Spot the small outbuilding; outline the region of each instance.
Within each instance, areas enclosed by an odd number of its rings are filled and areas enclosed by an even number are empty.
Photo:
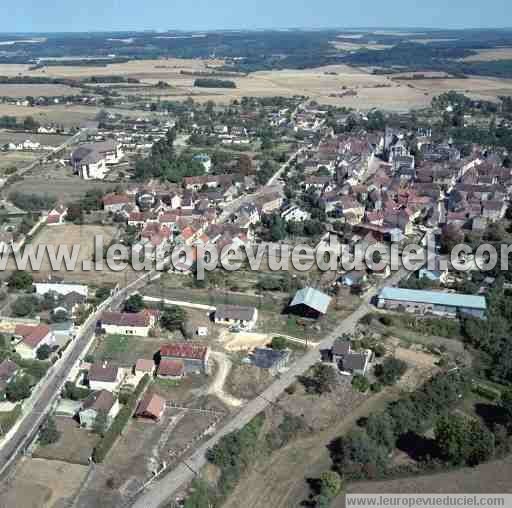
[[[165,400],[157,394],[151,392],[147,392],[141,400],[138,405],[134,415],[137,418],[159,422],[165,410]]]

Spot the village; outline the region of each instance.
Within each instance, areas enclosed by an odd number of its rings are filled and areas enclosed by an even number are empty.
[[[0,288],[0,388],[0,435],[31,460],[59,461],[83,467],[74,496],[83,507],[108,499],[108,503],[139,502],[161,478],[184,466],[196,472],[206,463],[196,455],[231,421],[246,423],[263,399],[266,408],[278,399],[314,430],[324,428],[314,415],[318,399],[307,397],[312,387],[321,385],[323,365],[333,371],[333,390],[350,408],[391,386],[412,391],[434,374],[462,370],[472,363],[461,342],[450,341],[446,335],[468,319],[485,320],[489,309],[487,298],[497,280],[497,273],[484,274],[473,255],[467,256],[465,272],[455,270],[449,252],[457,243],[506,238],[512,178],[507,151],[468,143],[462,147],[425,120],[405,115],[386,117],[378,111],[364,113],[320,106],[304,97],[236,100],[228,106],[193,103],[148,106],[152,117],[103,112],[95,121],[64,130],[54,125],[29,125],[25,132],[2,131],[3,157],[15,152],[37,158],[3,173],[1,252],[21,255],[34,245],[82,245],[81,262],[98,262],[91,241],[97,234],[104,238],[103,260],[114,256],[108,249],[117,243],[160,262],[163,270],[143,273],[129,267],[122,272],[55,271],[47,260],[40,271],[10,269]],[[343,252],[353,258],[358,250],[396,247],[405,258],[407,244],[434,242],[434,269],[423,264],[413,273],[380,268],[320,270],[312,264],[307,271],[271,271],[271,253],[266,254],[259,272],[251,271],[246,258],[237,272],[217,268],[200,281],[196,276],[198,257],[205,248],[309,245],[318,250],[335,242],[338,262]],[[433,113],[441,118],[455,116],[459,96]],[[191,247],[193,260],[171,260],[173,248]],[[476,104],[463,120],[468,125],[481,121]],[[337,414],[330,402],[324,417]],[[301,383],[298,393],[286,390]],[[294,397],[308,408],[301,411]]]

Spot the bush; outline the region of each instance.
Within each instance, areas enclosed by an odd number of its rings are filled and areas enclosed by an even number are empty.
[[[386,352],[385,346],[382,344],[378,344],[373,347],[373,351],[376,357],[379,358],[384,356]]]
[[[52,352],[52,351],[51,347],[46,344],[44,344],[38,348],[36,352],[37,358],[39,360],[47,360],[50,356]]]
[[[277,350],[285,350],[287,347],[288,342],[286,338],[281,336],[277,336],[272,339],[271,344],[271,348]]]
[[[68,381],[65,384],[62,395],[63,395],[63,398],[72,399],[70,400],[78,401],[86,399],[90,395],[91,391],[87,388],[81,387],[76,386],[73,382]]]
[[[392,385],[396,383],[407,370],[407,364],[403,361],[392,357],[385,359],[382,364],[375,366],[375,374],[381,383],[388,385]]]
[[[54,443],[58,441],[61,435],[57,428],[54,419],[49,416],[45,423],[40,432],[39,438],[39,442],[44,446]]]
[[[126,425],[132,416],[137,404],[139,398],[145,389],[150,379],[149,375],[146,374],[139,383],[126,405],[119,412],[106,432],[93,451],[93,459],[95,463],[102,463],[110,450],[123,431]]]
[[[365,393],[368,389],[370,385],[369,381],[368,380],[365,376],[357,374],[355,374],[352,379],[351,385],[352,383],[353,388],[363,393]]]
[[[478,383],[473,386],[472,391],[477,394],[491,401],[496,401],[500,399],[501,395],[499,391],[487,386]]]

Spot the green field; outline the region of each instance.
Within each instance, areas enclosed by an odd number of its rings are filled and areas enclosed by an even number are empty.
[[[98,342],[93,354],[95,360],[108,360],[120,366],[127,367],[133,366],[137,359],[141,358],[152,359],[154,355],[160,348],[165,339],[160,339],[119,335],[107,335],[98,339]]]

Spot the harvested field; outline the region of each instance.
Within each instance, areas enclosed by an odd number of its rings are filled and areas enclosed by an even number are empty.
[[[31,243],[35,249],[38,245],[53,246],[56,250],[59,245],[66,245],[70,256],[74,245],[80,245],[75,271],[67,271],[63,262],[60,271],[52,271],[47,253],[43,258],[40,271],[35,272],[38,278],[45,278],[51,273],[56,273],[67,281],[81,282],[91,285],[114,285],[118,283],[124,285],[138,278],[143,274],[134,271],[128,267],[122,271],[116,272],[110,271],[105,263],[103,271],[83,271],[82,261],[91,260],[94,249],[94,235],[103,235],[103,243],[107,246],[115,233],[116,228],[90,225],[68,225],[44,227]],[[10,260],[8,266],[8,270],[14,269],[14,261]]]
[[[61,434],[58,442],[50,445],[40,446],[34,451],[34,457],[61,461],[76,464],[88,465],[93,449],[96,445],[98,439],[97,435],[84,429],[81,429],[78,422],[70,418],[62,417],[54,417],[57,427]]]
[[[355,51],[360,49],[377,50],[387,49],[392,47],[391,45],[377,44],[365,44],[363,43],[359,44],[355,43],[334,41],[332,44],[337,49],[344,51]]]
[[[66,506],[80,487],[87,473],[88,467],[52,460],[23,458],[18,466],[12,482],[8,483],[0,494],[0,506],[7,507],[38,508],[56,508],[60,506]]]
[[[484,61],[507,60],[512,59],[512,48],[508,47],[499,48],[485,49],[479,50],[477,54],[464,58],[463,61],[468,62],[480,61]]]
[[[39,152],[2,152],[0,155],[0,170],[3,170],[12,168],[21,169],[27,166],[32,162],[38,159],[42,154]]]
[[[465,468],[455,471],[432,475],[377,482],[362,482],[349,484],[346,490],[350,493],[416,493],[420,492],[439,493],[512,493],[512,485],[510,481],[512,474],[512,455],[502,460],[495,461],[472,468]],[[344,506],[342,495],[334,506]]]
[[[28,174],[24,176],[23,180],[16,182],[9,187],[9,191],[15,191],[25,193],[31,193],[58,198],[65,196],[67,200],[71,201],[82,197],[88,190],[97,189],[105,189],[105,182],[88,181],[72,176],[48,177],[46,167],[44,171],[36,168]],[[29,156],[33,154],[22,152],[13,152],[12,155]],[[0,155],[0,165],[5,155],[11,155],[10,153]],[[64,170],[71,172],[71,168],[65,168]],[[63,169],[60,167],[61,173]]]
[[[45,84],[0,84],[0,96],[16,98],[24,98],[28,96],[37,97],[48,97],[72,95],[77,95],[77,89],[75,88],[63,85]]]
[[[92,106],[72,105],[54,105],[46,107],[38,106],[28,108],[26,107],[7,104],[0,104],[0,116],[6,115],[24,118],[31,115],[35,120],[41,124],[55,123],[63,125],[65,127],[72,127],[81,126],[87,122],[95,119],[98,114],[102,109],[106,109],[110,112],[123,114],[127,116],[132,116],[141,117],[152,116],[149,112],[134,110],[127,110],[116,108],[101,108]]]
[[[54,134],[38,134],[19,132],[1,130],[0,133],[0,146],[1,146],[7,143],[21,143],[27,140],[34,142],[38,142],[44,145],[58,147],[71,137]]]

